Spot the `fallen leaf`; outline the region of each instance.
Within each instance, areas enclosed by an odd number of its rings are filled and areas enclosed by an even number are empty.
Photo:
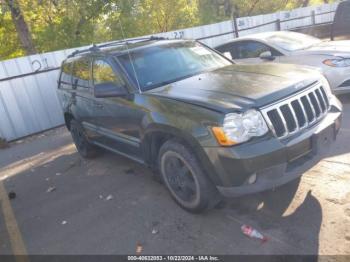
[[[137,255],[141,254],[142,250],[143,252],[143,246],[138,242],[136,246],[136,254],[139,254]]]
[[[113,196],[112,195],[108,195],[105,200],[108,201],[113,199]]]
[[[47,193],[49,193],[54,191],[57,189],[54,187],[50,187],[47,189]]]

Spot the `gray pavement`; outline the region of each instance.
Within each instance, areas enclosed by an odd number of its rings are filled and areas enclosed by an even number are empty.
[[[0,221],[0,254],[24,253],[31,254],[135,254],[137,242],[143,246],[143,254],[346,254],[350,253],[350,97],[341,97],[344,104],[344,121],[339,136],[328,157],[308,172],[300,179],[273,191],[227,200],[221,207],[199,215],[189,214],[176,205],[164,187],[152,179],[151,172],[144,167],[123,157],[106,152],[99,158],[87,161],[80,158],[76,151],[69,133],[62,127],[11,144],[10,148],[0,150],[0,196],[1,200]],[[267,236],[269,240],[264,244],[246,237],[242,234],[240,228],[243,223],[251,225]],[[9,191],[16,191],[17,197],[12,200],[4,199]],[[54,188],[52,192],[47,192],[49,188]]]

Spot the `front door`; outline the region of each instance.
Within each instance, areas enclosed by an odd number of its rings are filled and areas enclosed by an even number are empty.
[[[246,41],[236,42],[233,47],[231,53],[233,60],[238,63],[252,64],[256,64],[270,62],[279,62],[279,56],[280,56],[279,52],[272,48],[260,42],[249,40],[250,41]],[[260,56],[263,53],[268,51],[271,52],[271,53],[275,59],[273,60],[274,61],[261,59]]]
[[[140,127],[144,114],[142,108],[136,105],[134,97],[138,95],[128,93],[130,94],[120,97],[94,98],[93,104],[94,110],[94,124],[97,131],[100,135],[97,143],[120,153],[125,154],[137,160],[141,160],[140,139]],[[104,59],[95,59],[93,62],[92,72],[94,85],[109,82],[113,82],[119,85],[123,85],[127,89],[126,83],[120,76],[119,72],[111,63]]]

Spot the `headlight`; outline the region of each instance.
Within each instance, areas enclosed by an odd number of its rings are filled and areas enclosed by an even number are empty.
[[[350,65],[350,58],[340,58],[338,59],[328,59],[323,61],[323,63],[329,66],[334,67],[349,67]]]
[[[223,127],[213,127],[213,132],[220,145],[229,146],[247,141],[251,138],[264,135],[268,132],[268,128],[264,119],[260,112],[253,110],[249,110],[242,114],[234,113],[227,114],[224,119]]]

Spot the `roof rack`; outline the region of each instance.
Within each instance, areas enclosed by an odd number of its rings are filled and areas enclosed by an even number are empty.
[[[76,56],[76,55],[91,52],[96,52],[101,51],[101,47],[102,48],[113,46],[117,46],[126,45],[132,43],[142,42],[156,40],[167,40],[168,38],[153,36],[149,37],[136,38],[123,40],[114,41],[107,43],[101,44],[97,44],[99,45],[94,44],[90,47],[86,49],[81,50],[77,50],[71,53],[68,57],[69,58]]]
[[[147,41],[158,40],[167,40],[168,38],[153,36],[149,37],[136,38],[123,40],[121,40],[115,41],[103,44],[97,45],[98,48],[102,48],[110,46],[119,45],[121,45],[130,43],[134,43]]]

